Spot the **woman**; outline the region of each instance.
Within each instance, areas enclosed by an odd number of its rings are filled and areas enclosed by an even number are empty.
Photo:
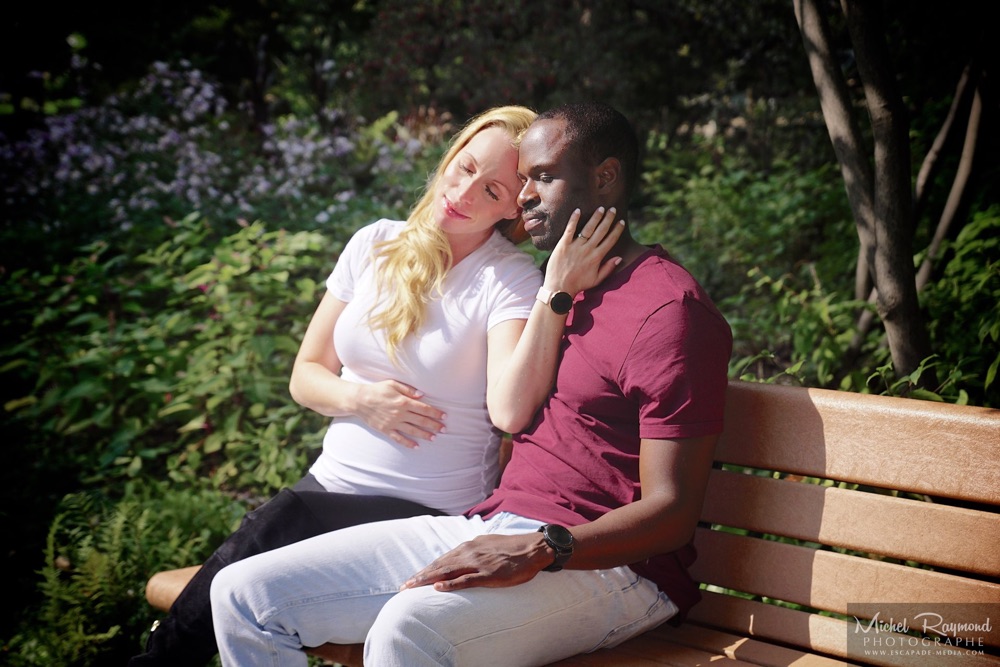
[[[432,183],[406,223],[382,220],[358,232],[346,247],[328,283],[328,291],[309,326],[293,369],[290,390],[296,402],[334,419],[324,439],[324,451],[310,471],[325,491],[377,494],[405,498],[449,514],[463,511],[492,491],[498,468],[499,429],[520,430],[537,407],[521,403],[521,411],[509,409],[521,388],[500,379],[528,317],[541,278],[531,259],[496,231],[498,221],[516,222],[519,217],[516,137],[534,116],[525,109],[506,107],[481,115],[456,141]]]
[[[145,654],[132,659],[129,665],[202,665],[216,652],[209,597],[212,576],[230,562],[350,525],[422,514],[459,513],[483,499],[496,486],[500,432],[525,429],[550,387],[555,372],[555,354],[536,354],[534,342],[552,338],[543,317],[529,317],[542,279],[531,260],[498,231],[515,228],[520,218],[516,141],[536,115],[527,108],[510,106],[489,110],[469,122],[453,140],[421,198],[405,222],[381,220],[359,231],[348,243],[328,282],[328,290],[310,322],[293,368],[289,391],[297,402],[333,419],[325,438],[323,452],[304,479],[247,516],[241,526],[206,562],[175,602],[167,619],[153,628]],[[597,282],[605,273],[594,244],[576,244],[553,255],[561,271],[580,271]],[[595,233],[621,233],[609,214]]]

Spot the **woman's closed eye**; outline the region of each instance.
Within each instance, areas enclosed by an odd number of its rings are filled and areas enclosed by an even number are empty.
[[[489,185],[483,187],[490,198],[491,198],[495,201],[499,201],[500,197],[493,190]],[[470,176],[471,176],[475,173],[473,169],[463,162],[459,162],[459,168],[465,173]]]

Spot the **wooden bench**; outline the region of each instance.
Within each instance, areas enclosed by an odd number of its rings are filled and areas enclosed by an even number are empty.
[[[1000,450],[1000,410],[939,404],[931,402],[733,381],[728,388],[725,431],[720,440],[700,526],[694,539],[700,555],[691,572],[704,586],[704,597],[681,626],[665,625],[617,647],[560,661],[559,666],[711,665],[716,664],[821,667],[844,664],[953,666],[1000,665]],[[933,613],[955,621],[957,613],[965,613],[960,622],[981,625],[956,639],[921,639],[895,631],[905,618],[910,629],[919,629],[918,614]],[[166,610],[195,568],[155,574],[146,589],[152,606]],[[331,661],[360,666],[361,647],[325,646],[309,651]]]

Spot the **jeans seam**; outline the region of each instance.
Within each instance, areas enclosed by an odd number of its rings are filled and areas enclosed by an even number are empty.
[[[258,619],[258,623],[262,626],[268,625],[277,617],[290,610],[338,601],[383,596],[391,596],[397,594],[399,589],[370,589],[366,591],[358,591],[344,592],[287,600],[280,605],[275,605]]]
[[[634,628],[645,626],[658,610],[665,607],[667,603],[671,604],[674,608],[674,613],[676,613],[676,605],[664,595],[660,594],[649,606],[643,616],[635,619],[611,629],[606,635],[591,651],[592,652],[609,646],[613,646],[620,642],[610,643],[617,639],[624,633],[628,633],[621,641],[635,636]],[[654,626],[645,627],[642,633],[651,630]],[[673,614],[662,619],[661,623],[669,619]]]

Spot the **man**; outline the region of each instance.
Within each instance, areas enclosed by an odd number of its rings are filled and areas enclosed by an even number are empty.
[[[580,293],[548,271],[535,309],[546,309],[551,334],[537,353],[561,355],[552,390],[531,427],[514,439],[514,451],[496,493],[464,516],[403,519],[338,531],[242,561],[223,570],[212,585],[212,606],[223,665],[306,665],[300,646],[365,641],[365,662],[371,665],[535,665],[616,644],[685,612],[699,597],[684,568],[694,556],[689,545],[700,511],[722,415],[731,337],[730,328],[695,281],[660,248],[644,248],[625,230],[605,255],[620,258],[614,273],[598,286]],[[633,129],[620,113],[600,104],[560,106],[539,116],[522,139],[518,170],[524,184],[519,196],[526,228],[537,248],[552,249],[560,237],[577,231],[578,213],[614,209],[623,217],[637,177],[637,143]],[[594,243],[604,238],[598,214],[581,227],[574,243]]]

